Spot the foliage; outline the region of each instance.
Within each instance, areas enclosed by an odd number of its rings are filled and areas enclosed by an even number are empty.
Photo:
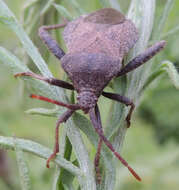
[[[79,113],[76,113],[73,118],[66,123],[66,128],[63,132],[63,136],[61,143],[60,155],[55,159],[55,163],[61,168],[57,167],[54,178],[53,189],[78,189],[78,187],[83,190],[91,189],[89,190],[101,189],[106,190],[115,188],[116,178],[116,160],[107,149],[103,146],[102,157],[103,161],[101,167],[103,171],[102,184],[97,187],[95,181],[95,177],[93,165],[88,154],[87,148],[81,136],[80,129],[86,135],[89,140],[96,148],[98,139],[88,119]],[[43,76],[52,76],[45,62],[35,46],[30,39],[27,34],[35,39],[37,29],[39,25],[39,20],[41,20],[41,24],[50,24],[49,18],[53,18],[54,22],[59,22],[59,11],[71,19],[76,17],[86,12],[76,0],[70,0],[69,3],[65,2],[59,3],[54,0],[41,0],[29,1],[24,8],[24,26],[28,32],[26,34],[23,28],[9,9],[2,0],[0,0],[0,21],[15,33],[21,42],[23,48],[30,58],[22,61],[7,50],[1,47],[0,50],[0,61],[12,70],[13,74],[24,71],[36,68]],[[140,38],[135,47],[126,60],[129,60],[141,52],[146,48],[150,40],[156,41],[161,37],[162,31],[173,0],[168,0],[166,4],[162,18],[159,20],[158,27],[153,28],[155,8],[155,0],[151,0],[146,4],[146,0],[133,0],[130,5],[127,17],[133,20],[140,32]],[[110,90],[119,93],[123,94],[133,99],[136,104],[138,105],[146,87],[161,74],[167,71],[174,84],[178,87],[178,75],[174,68],[170,62],[162,62],[160,66],[156,66],[156,58],[151,62],[141,67],[127,76],[120,79],[115,79],[112,84]],[[0,137],[0,145],[4,148],[9,149],[16,149],[20,175],[28,175],[26,164],[22,155],[22,150],[33,153],[40,157],[46,158],[51,154],[47,148],[32,141],[28,141],[23,139],[6,137]],[[107,127],[105,128],[107,137],[109,138],[117,150],[120,151],[123,143],[126,132],[126,126],[124,121],[127,111],[123,106],[113,102],[109,110]],[[36,93],[41,94],[50,98],[65,101],[69,101],[68,94],[61,89],[50,86],[42,82],[24,77],[25,83],[29,85]],[[50,109],[38,108],[27,111],[30,113],[51,116],[59,116],[64,110],[60,108]],[[109,6],[121,9],[117,0],[109,1],[101,0],[100,4],[96,4],[97,8],[107,7]],[[72,151],[66,154],[67,150],[70,150],[71,144],[75,155],[75,162],[70,162]],[[27,178],[22,179],[22,189],[28,189],[29,178],[26,182]],[[47,52],[43,49],[42,53],[47,61],[50,58]],[[57,31],[55,34],[57,40],[61,43],[61,37]],[[74,179],[78,180],[78,186],[74,186]],[[25,63],[32,62],[29,69]],[[20,57],[24,55],[21,51]],[[23,160],[22,163],[18,160]],[[151,39],[152,30],[153,34]],[[157,36],[155,32],[157,30]]]

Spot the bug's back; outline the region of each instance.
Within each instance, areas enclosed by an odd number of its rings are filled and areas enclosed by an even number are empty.
[[[131,21],[127,19],[119,12],[114,9],[110,8],[105,8],[90,14],[86,16],[82,16],[79,18],[69,23],[66,27],[64,31],[64,37],[69,53],[83,52],[90,53],[104,53],[109,56],[121,58],[133,47],[136,42],[138,38],[137,30],[135,26]]]

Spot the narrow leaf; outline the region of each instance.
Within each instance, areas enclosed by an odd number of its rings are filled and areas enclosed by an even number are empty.
[[[52,153],[52,151],[45,147],[35,142],[28,140],[17,138],[16,137],[16,141],[17,143],[19,148],[23,151],[31,153],[45,159],[49,158],[49,157]],[[59,155],[58,155],[55,160],[53,160],[57,165],[61,167],[66,169],[66,170],[70,172],[74,175],[77,176],[81,176],[83,175],[80,169],[69,162]],[[9,149],[13,150],[15,149],[14,142],[14,138],[10,137],[6,137],[0,136],[0,147],[3,149]]]
[[[59,186],[60,180],[59,182],[61,174],[63,170],[64,169],[57,166],[56,167],[54,174],[53,181],[52,190],[60,190]],[[61,134],[60,139],[60,154],[63,155],[64,158],[66,146],[67,132],[66,134],[67,130],[65,127],[63,130],[62,136]]]
[[[89,157],[87,150],[85,146],[79,130],[77,126],[76,126],[72,120],[69,120],[65,123],[67,123],[67,134],[71,143],[73,146],[76,157],[79,163],[79,165],[81,169],[85,175],[86,179],[84,180],[83,178],[83,185],[81,186],[82,190],[84,189],[85,190],[89,189],[92,190],[96,190],[96,184],[93,171],[94,171],[93,165]],[[84,127],[85,129],[85,126]]]
[[[57,117],[59,114],[59,109],[58,108],[52,109],[38,108],[32,108],[34,109],[30,109],[26,111],[25,112],[25,113],[33,115],[39,115],[53,117]]]
[[[80,15],[85,14],[85,12],[81,7],[76,0],[69,0],[69,1],[71,5],[79,14]]]
[[[172,62],[168,61],[163,61],[162,66],[163,70],[164,70],[168,73],[169,77],[171,80],[174,86],[178,89],[179,89],[179,75],[175,67]]]
[[[43,15],[47,12],[54,2],[56,0],[48,0],[48,1],[45,6],[42,10],[40,14]]]
[[[22,190],[29,190],[31,189],[30,180],[28,167],[26,162],[24,158],[22,150],[18,147],[18,144],[15,137],[14,139],[14,146],[16,154],[18,168],[19,170],[20,179]]]
[[[109,0],[99,0],[100,3],[103,8],[106,8],[111,6],[109,2]]]
[[[113,156],[111,152],[106,146],[104,146],[101,151],[102,157],[104,161],[104,165],[106,172],[109,176],[108,180],[104,182],[103,186],[103,190],[105,190],[109,189],[109,184],[112,190],[113,188],[115,177],[115,168],[113,160]],[[73,119],[74,123],[83,131],[93,145],[97,148],[98,143],[99,139],[98,136],[90,122],[87,118],[78,113],[75,113]]]
[[[161,35],[167,19],[172,7],[174,3],[174,0],[167,0],[167,2],[166,2],[164,10],[162,15],[161,16],[160,20],[158,21],[160,21],[157,28],[156,29],[154,33],[154,37],[155,39],[159,39]]]
[[[2,47],[0,47],[0,57],[1,63],[5,64],[4,65],[9,67],[14,74],[20,72],[25,72],[30,71],[27,66],[20,61],[17,57]]]
[[[58,190],[63,189],[63,184],[66,184],[70,186],[72,185],[72,183],[74,176],[70,176],[72,175],[67,171],[66,171],[63,169],[62,168],[58,179],[58,189],[60,189]],[[70,160],[72,152],[72,146],[67,136],[66,135],[65,142],[65,147],[64,158],[68,160]]]
[[[9,9],[6,5],[2,0],[0,0],[0,22],[1,22],[6,25],[15,32],[18,37],[20,40],[24,48],[32,59],[41,72],[43,74],[47,76],[52,76],[52,75],[49,70],[45,62],[41,56],[37,49],[32,42],[25,32],[22,27],[18,22],[14,15]]]
[[[146,49],[149,39],[150,39],[153,26],[154,17],[155,9],[155,0],[148,1],[147,4],[145,0],[133,0],[135,1],[131,1],[131,5],[128,14],[128,18],[132,19],[139,31],[139,39],[128,58],[129,60],[139,54]],[[126,94],[129,98],[131,97],[134,101],[139,100],[138,94],[141,89],[143,86],[146,80],[150,74],[152,64],[148,63],[141,66],[132,72],[128,75],[128,81],[129,81],[127,94]]]
[[[151,83],[165,72],[166,71],[160,69],[156,71],[151,74],[146,81],[140,93],[146,89]]]
[[[12,71],[14,75],[15,74],[21,72],[25,72],[30,71],[25,64],[24,64],[14,55],[13,54],[2,47],[0,47],[0,63],[2,63]],[[54,91],[51,87],[51,86],[47,84],[44,82],[37,80],[33,79],[30,77],[22,77],[30,86],[32,88],[33,92],[39,93],[49,97],[57,99],[56,97],[56,93]]]
[[[54,3],[53,5],[56,9],[61,15],[62,16],[68,19],[68,20],[72,20],[73,18],[73,16],[71,14],[64,6],[60,5]]]
[[[164,33],[161,37],[161,39],[164,39],[171,36],[172,35],[173,35],[178,32],[179,32],[179,26],[176,26],[176,27],[172,29],[166,33]]]
[[[57,189],[58,185],[58,181],[61,171],[59,167],[57,166],[56,166],[53,178],[52,190],[59,190]]]
[[[109,0],[109,2],[112,8],[114,8],[120,11],[121,11],[121,8],[118,0]]]

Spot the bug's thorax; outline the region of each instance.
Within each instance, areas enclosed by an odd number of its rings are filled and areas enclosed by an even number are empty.
[[[80,107],[84,112],[84,113],[88,113],[91,108],[94,108],[97,102],[98,98],[95,94],[95,91],[91,89],[82,89],[79,93],[78,91],[77,100]]]

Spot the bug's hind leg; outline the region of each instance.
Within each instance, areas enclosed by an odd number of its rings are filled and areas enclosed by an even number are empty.
[[[162,41],[158,42],[144,51],[144,52],[137,56],[133,59],[125,66],[124,67],[117,75],[117,77],[124,75],[129,72],[135,69],[145,63],[158,53],[165,47],[166,42],[165,41]]]
[[[113,153],[121,162],[124,166],[128,168],[128,169],[131,173],[137,180],[141,181],[141,179],[138,175],[128,164],[121,156],[118,152],[116,152],[113,146],[110,142],[104,135],[102,127],[102,125],[98,120],[96,116],[96,109],[93,108],[89,110],[91,111],[89,112],[91,121],[95,129],[99,136],[105,144]]]
[[[14,75],[15,77],[28,76],[36,79],[41,80],[48,83],[48,84],[60,87],[71,90],[75,90],[74,89],[73,85],[69,83],[58,79],[52,78],[48,78],[31,72],[21,72],[23,73],[18,73]]]
[[[49,165],[50,161],[54,159],[56,156],[56,155],[59,151],[59,128],[60,124],[67,121],[71,116],[74,112],[74,110],[68,110],[61,116],[60,116],[58,120],[57,119],[55,134],[55,141],[54,150],[53,152],[48,159],[46,163],[47,168],[51,167]]]
[[[101,153],[102,144],[103,140],[100,138],[98,145],[97,150],[94,161],[95,170],[96,174],[96,180],[99,185],[101,182],[101,175],[99,165]]]
[[[99,185],[101,182],[101,175],[99,166],[101,153],[102,144],[103,140],[100,138],[98,143],[97,150],[94,161],[95,170],[96,174],[96,180]],[[95,107],[95,113],[97,120],[97,121],[100,126],[101,121],[101,117],[99,113],[99,109],[97,104]]]
[[[50,30],[61,28],[66,26],[67,25],[67,21],[63,22],[65,23],[60,24],[45,26],[41,26],[39,29],[39,35],[42,40],[46,45],[51,52],[59,59],[61,59],[65,54],[63,50],[58,44],[50,35],[48,32]]]
[[[134,103],[128,98],[124,96],[122,96],[118,94],[111,93],[105,92],[103,90],[102,95],[108,98],[122,103],[126,105],[126,106],[130,106],[130,109],[126,118],[127,125],[128,129],[130,127],[130,123],[131,117],[135,107]]]

